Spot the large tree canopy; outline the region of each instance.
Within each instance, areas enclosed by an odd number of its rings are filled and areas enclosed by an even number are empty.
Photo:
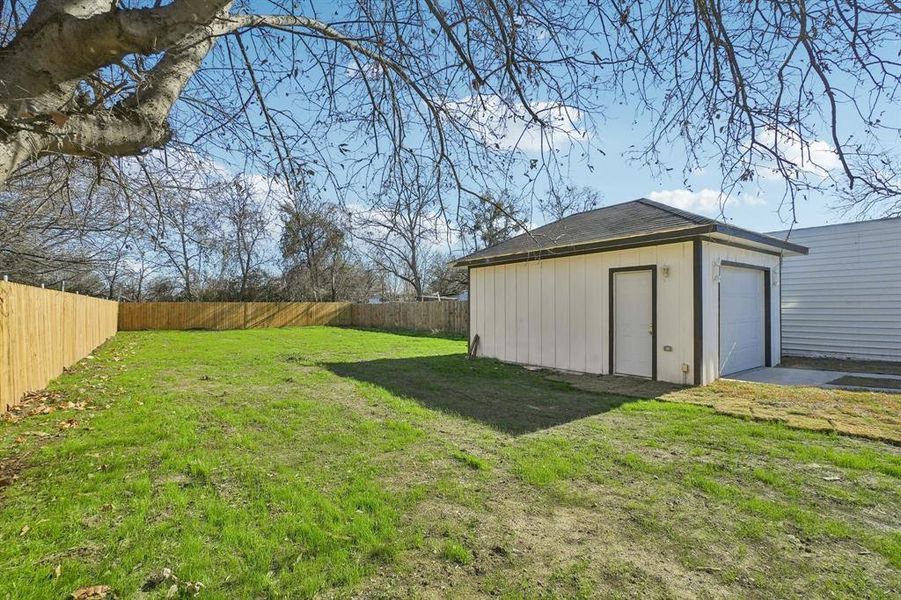
[[[852,201],[897,208],[899,111],[901,8],[892,0],[607,1],[519,0],[364,0],[317,4],[277,0],[4,0],[0,17],[0,184],[47,155],[86,157],[98,163],[179,143],[226,160],[241,160],[301,191],[327,185],[339,190],[353,180],[370,182],[401,156],[422,159],[459,190],[481,193],[490,181],[505,186],[504,177],[553,177],[568,158],[589,161],[599,142],[596,124],[613,103],[631,102],[649,134],[634,154],[654,166],[665,160],[672,145],[681,141],[688,157],[685,168],[713,164],[722,170],[725,187],[775,175],[784,180],[790,198],[802,190],[832,188]]]

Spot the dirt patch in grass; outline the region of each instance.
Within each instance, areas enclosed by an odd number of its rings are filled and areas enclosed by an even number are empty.
[[[901,362],[885,361],[874,361],[819,357],[783,357],[780,366],[790,368],[812,369],[819,370],[868,373],[894,375],[901,375]]]
[[[19,473],[24,467],[25,463],[21,456],[17,455],[10,455],[0,458],[0,493],[2,493],[3,489],[13,483],[17,478]]]

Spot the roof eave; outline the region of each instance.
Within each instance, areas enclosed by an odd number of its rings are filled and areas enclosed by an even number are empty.
[[[809,251],[807,247],[767,235],[736,227],[723,223],[716,223],[713,232],[741,239],[755,243],[779,249],[783,254],[802,255],[807,255]]]
[[[526,261],[564,257],[568,256],[658,244],[674,243],[688,240],[714,231],[714,223],[640,235],[565,246],[538,249],[525,252],[519,252],[473,259],[463,257],[453,264],[457,267],[475,267]]]
[[[452,264],[457,267],[479,267],[554,258],[652,245],[682,242],[715,233],[747,241],[776,250],[781,254],[807,255],[809,251],[806,247],[766,235],[720,223],[712,223],[661,232],[558,247],[546,248],[474,259],[462,258]]]

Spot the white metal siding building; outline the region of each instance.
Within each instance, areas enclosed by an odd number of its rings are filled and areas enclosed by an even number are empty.
[[[476,354],[509,362],[578,372],[626,374],[679,383],[707,383],[727,374],[759,366],[779,364],[780,356],[779,266],[782,254],[804,252],[804,248],[643,199],[574,215],[462,259],[456,264],[470,267],[470,345],[475,344]]]
[[[846,358],[901,361],[901,219],[895,218],[799,229],[791,231],[790,241],[810,247],[809,257],[785,259],[782,272],[783,351],[786,355],[839,357]],[[784,239],[785,232],[771,234]]]

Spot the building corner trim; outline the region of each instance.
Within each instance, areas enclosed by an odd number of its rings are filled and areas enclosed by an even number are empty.
[[[693,326],[694,330],[693,341],[693,357],[694,385],[702,385],[703,340],[703,242],[699,239],[693,239]]]

